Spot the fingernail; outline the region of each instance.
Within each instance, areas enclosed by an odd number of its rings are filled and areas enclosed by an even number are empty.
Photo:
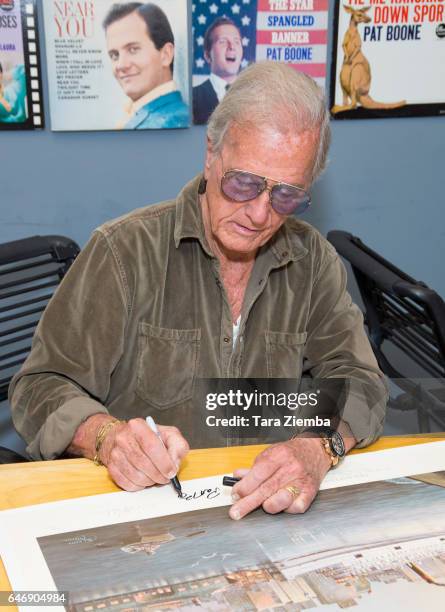
[[[166,476],[170,479],[172,479],[176,474],[176,472],[174,471],[172,471]]]
[[[240,498],[240,496],[236,493],[232,493],[231,497],[234,502],[238,501]]]
[[[239,520],[240,518],[240,514],[239,510],[231,510],[229,513],[232,519],[235,520]]]

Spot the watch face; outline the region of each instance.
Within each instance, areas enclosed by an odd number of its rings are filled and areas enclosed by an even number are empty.
[[[343,439],[341,435],[338,432],[334,431],[331,435],[330,440],[330,444],[331,448],[336,455],[342,458],[345,454],[345,449]]]

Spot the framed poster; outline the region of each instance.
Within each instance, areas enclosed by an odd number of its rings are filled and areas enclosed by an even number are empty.
[[[149,3],[115,2],[111,0],[43,0],[50,103],[51,127],[54,131],[185,128],[189,126],[189,80],[187,3],[182,0],[153,0]]]
[[[0,130],[17,130],[42,128],[44,124],[40,71],[39,43],[38,38],[36,0],[0,0]]]
[[[252,62],[265,60],[285,62],[294,68],[312,76],[321,87],[325,86],[328,18],[328,0],[200,0],[193,4],[194,55],[193,70],[193,117],[196,124],[206,123],[211,113],[223,97],[242,69]]]
[[[338,119],[384,117],[445,114],[445,3],[441,0],[434,2],[427,0],[376,0],[369,2],[362,0],[344,0],[335,3],[333,57],[331,74],[330,105],[332,116]]]
[[[297,516],[284,512],[272,516],[258,509],[239,521],[230,520],[227,507],[232,503],[229,488],[221,486],[222,475],[183,482],[190,496],[179,500],[170,485],[155,487],[134,493],[123,492],[91,496],[2,511],[0,525],[0,551],[14,592],[0,591],[0,604],[17,603],[21,612],[33,612],[36,604],[55,612],[114,612],[127,610],[201,612],[288,610],[311,610],[321,612],[350,608],[356,612],[387,610],[394,612],[443,612],[445,576],[445,536],[443,522],[445,495],[443,471],[411,479],[403,477],[320,491],[310,511]]]

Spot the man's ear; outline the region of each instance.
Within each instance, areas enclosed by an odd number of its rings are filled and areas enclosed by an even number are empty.
[[[351,7],[343,5],[344,10],[347,12],[352,14],[354,11]]]
[[[207,145],[205,157],[204,176],[207,178],[211,163],[212,163],[214,156],[213,147],[211,142],[208,136],[207,137]]]
[[[207,50],[205,51],[204,52],[204,58],[206,62],[210,65],[211,63],[211,59],[210,55]]]
[[[162,66],[166,67],[170,67],[173,61],[174,57],[174,44],[170,42],[167,42],[161,49],[161,54]]]

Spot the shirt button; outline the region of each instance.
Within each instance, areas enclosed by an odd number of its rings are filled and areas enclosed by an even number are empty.
[[[284,251],[282,254],[283,259],[284,258],[288,256],[288,251]]]
[[[230,342],[230,338],[228,337],[224,337],[224,342],[226,343]]]

